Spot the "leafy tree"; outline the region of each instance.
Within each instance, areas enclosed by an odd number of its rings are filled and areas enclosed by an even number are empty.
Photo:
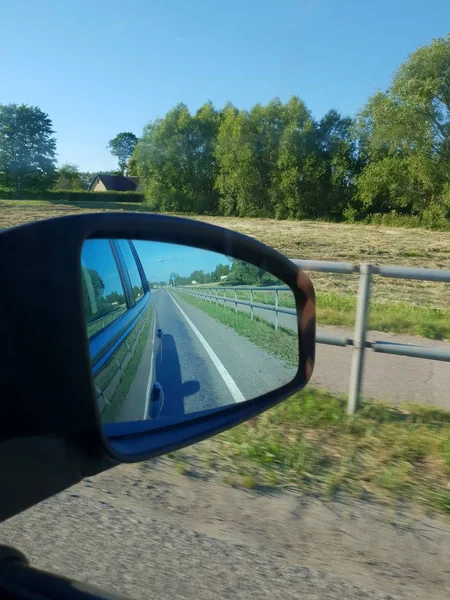
[[[84,188],[83,181],[77,165],[67,163],[58,168],[56,176],[55,189],[59,190],[70,191],[83,190]]]
[[[444,206],[445,190],[450,181],[448,166],[450,162],[450,35],[438,39],[414,52],[395,74],[388,90],[372,97],[358,119],[358,138],[367,163],[358,181],[358,196],[367,212],[384,212],[394,209],[401,212],[421,214],[432,205],[441,203],[442,214],[447,216],[450,206]]]
[[[208,283],[207,279],[209,279],[208,275],[202,270],[194,270],[191,274],[191,280],[194,280],[198,283]]]
[[[219,117],[211,103],[206,103],[193,117],[185,105],[179,104],[166,115],[164,119],[158,119],[145,127],[143,135],[136,149],[136,158],[138,165],[138,171],[143,184],[148,203],[153,207],[160,210],[203,213],[217,211],[217,193],[214,187],[216,175],[216,163],[214,153]]]
[[[353,120],[349,117],[342,117],[336,110],[331,110],[319,121],[317,130],[319,147],[326,165],[326,189],[325,193],[326,203],[324,207],[324,216],[335,218],[341,218],[346,207],[351,205],[355,192],[356,182],[361,166],[358,158],[356,141],[353,135]]]
[[[249,114],[245,111],[239,111],[229,104],[224,110],[218,133],[216,155],[219,171],[216,183],[216,188],[219,192],[221,197],[219,203],[222,212],[226,215],[248,216],[259,214],[258,208],[260,204],[262,185],[260,176],[256,146],[257,134],[251,122]]]
[[[24,191],[38,192],[50,188],[55,178],[55,167],[56,145],[52,123],[47,114],[37,107],[32,107],[25,105],[9,104],[0,106],[0,187],[12,190],[19,195]]]
[[[136,146],[138,139],[132,132],[123,132],[116,135],[113,139],[109,141],[108,146],[113,156],[117,157],[120,171],[123,174],[127,165],[128,160],[130,159]]]
[[[292,218],[314,218],[323,215],[326,205],[326,197],[324,193],[327,170],[326,163],[322,155],[315,123],[305,104],[298,97],[292,97],[284,107],[285,115],[284,127],[281,137],[277,163],[274,175],[274,186],[277,190],[276,216]]]
[[[222,276],[228,276],[230,272],[230,265],[225,265],[219,264],[216,268],[211,275],[211,280],[214,282],[218,282]]]
[[[246,285],[259,284],[261,279],[264,275],[264,271],[255,266],[248,263],[247,262],[234,259],[232,262],[231,270],[228,276],[228,282],[234,285]]]
[[[129,159],[127,165],[127,175],[132,176],[137,176],[139,175],[138,168],[138,161],[137,146],[136,144],[134,151],[133,149],[133,153]]]
[[[85,172],[80,172],[79,174],[81,182],[82,188],[86,190],[87,190],[97,174],[97,173],[93,172],[89,172],[87,171]]]
[[[206,102],[196,113],[194,119],[194,126],[196,135],[195,162],[197,189],[196,199],[194,209],[197,213],[216,213],[218,206],[218,194],[215,186],[218,170],[215,152],[218,131],[220,120],[220,113],[216,110],[211,102]]]
[[[118,291],[112,291],[107,297],[106,295],[106,300],[111,304],[115,303],[122,304],[126,301],[125,300],[124,295],[117,292]]]

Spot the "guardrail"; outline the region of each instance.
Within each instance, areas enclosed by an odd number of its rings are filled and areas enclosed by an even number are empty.
[[[345,274],[359,274],[359,285],[353,338],[318,333],[316,339],[318,343],[342,347],[353,346],[348,399],[348,414],[354,414],[359,407],[364,364],[364,357],[366,348],[382,353],[415,358],[450,362],[450,350],[443,348],[430,348],[416,345],[387,342],[371,342],[366,339],[372,277],[374,275],[391,278],[450,283],[450,270],[446,270],[393,266],[378,266],[368,263],[356,264],[325,261],[316,261],[293,259],[294,263],[305,271]],[[246,305],[250,307],[250,318],[254,317],[254,308],[275,312],[275,330],[279,326],[279,314],[297,314],[294,309],[279,306],[279,292],[290,290],[288,286],[277,286],[267,287],[249,286],[229,287],[225,286],[215,287],[184,287],[183,290],[216,302],[233,303],[237,313],[238,305]],[[273,305],[252,302],[254,291],[263,292],[274,291],[275,297]],[[249,301],[237,298],[237,291],[249,290]],[[234,291],[234,299],[226,295],[227,291]],[[206,290],[215,290],[215,294],[205,295]],[[219,291],[224,292],[219,296]]]
[[[118,308],[88,323],[87,326],[88,337],[92,336],[112,322],[127,310],[126,305],[123,305]]]

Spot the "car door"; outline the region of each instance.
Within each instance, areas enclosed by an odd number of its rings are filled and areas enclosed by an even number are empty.
[[[85,242],[82,249],[82,274],[85,316],[97,400],[102,422],[107,423],[139,420],[158,416],[162,399],[159,390],[155,390],[155,366],[159,352],[156,333],[156,318],[151,291],[140,260],[131,241],[123,240],[92,239]]]

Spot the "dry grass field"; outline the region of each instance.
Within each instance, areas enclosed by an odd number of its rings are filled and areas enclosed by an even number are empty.
[[[386,264],[450,269],[450,232],[441,232],[422,229],[413,229],[300,221],[282,221],[267,219],[248,219],[229,217],[193,217],[198,219],[245,233],[270,245],[292,258]],[[449,290],[446,284],[389,279],[375,277],[372,295],[371,328],[423,335],[438,338],[450,338]],[[125,211],[145,211],[146,207],[140,204],[82,203],[76,204],[28,201],[0,201],[0,229],[40,219],[70,214],[110,210]],[[356,276],[321,274],[313,273],[311,277],[318,293],[319,322],[351,326],[353,318],[357,280]]]

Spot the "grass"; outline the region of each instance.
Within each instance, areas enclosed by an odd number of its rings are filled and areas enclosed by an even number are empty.
[[[298,364],[298,333],[279,327],[276,331],[272,325],[265,321],[256,317],[252,321],[248,313],[238,312],[191,296],[187,294],[181,294],[182,299],[192,305],[200,309],[214,319],[223,324],[234,329],[237,333],[246,338],[261,348],[279,358],[289,365],[296,367]],[[177,295],[181,292],[173,292]]]
[[[246,423],[188,449],[175,453],[185,472],[198,468],[216,472],[226,483],[249,488],[293,489],[324,498],[348,495],[358,498],[392,502],[407,501],[450,514],[450,412],[416,405],[406,405],[400,408],[366,402],[356,416],[346,415],[346,399],[311,387],[283,403]]]
[[[357,224],[341,224],[305,221],[280,221],[273,219],[259,219],[203,216],[195,218],[235,230],[267,243],[292,258],[341,261],[357,263],[364,262],[410,266],[450,269],[450,232]],[[443,283],[389,279],[374,277],[370,326],[378,330],[425,335],[434,338],[438,337],[449,338],[448,292]],[[123,203],[24,201],[4,201],[0,202],[0,229],[39,219],[57,216],[109,210],[149,212],[147,206],[137,203]],[[357,291],[358,281],[357,276],[320,273],[309,274],[316,288],[318,304],[318,323],[329,324],[353,325],[355,295]]]
[[[418,306],[401,302],[378,301],[371,304],[369,316],[369,328],[376,331],[392,332],[404,334],[417,335],[432,339],[450,339],[450,311],[430,306]],[[317,317],[319,323],[353,328],[355,320],[356,306],[356,296],[323,292],[318,292],[316,297],[317,305]],[[274,291],[253,291],[253,302],[275,305]],[[279,306],[284,307],[295,308],[295,302],[292,293],[281,291],[278,299]],[[238,299],[249,301],[250,297],[249,291],[238,290],[236,295]],[[234,291],[223,289],[227,298],[234,298]],[[222,290],[218,294],[223,295]]]
[[[252,489],[292,489],[326,498],[348,495],[358,498],[386,501],[410,501],[435,510],[450,513],[450,412],[413,404],[406,404],[400,408],[380,403],[363,402],[361,409],[355,416],[347,416],[347,398],[310,387],[266,413],[197,446],[173,454],[177,465],[183,465],[179,473],[188,474],[199,467],[217,473],[225,483]],[[284,331],[275,332],[272,326],[262,321],[251,321],[247,313],[241,313],[183,294],[183,299],[270,351],[289,361],[290,344],[295,336]],[[272,341],[278,332],[282,337],[276,344]]]

